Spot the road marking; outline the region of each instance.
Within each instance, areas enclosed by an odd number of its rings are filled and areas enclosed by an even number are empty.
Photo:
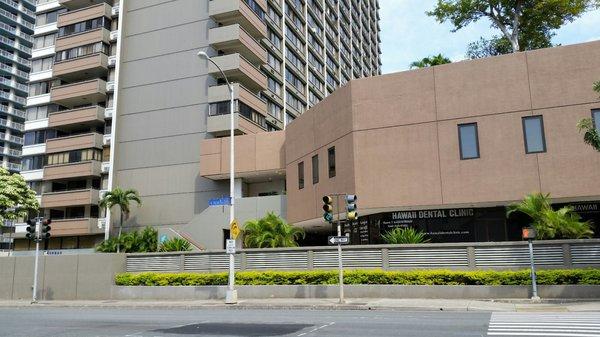
[[[600,312],[583,312],[577,313],[573,312],[557,313],[531,313],[492,313],[488,329],[488,336],[534,336],[557,337],[600,337]]]
[[[311,334],[317,331],[327,327],[331,326],[335,324],[335,322],[331,322],[328,324],[326,324],[319,327],[313,329],[307,332],[296,335],[299,337],[306,335]]]

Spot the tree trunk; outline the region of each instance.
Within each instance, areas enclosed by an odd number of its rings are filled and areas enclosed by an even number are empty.
[[[123,217],[123,213],[121,210],[120,215],[120,221],[118,234],[117,249],[117,253],[120,253],[120,239],[122,232]]]

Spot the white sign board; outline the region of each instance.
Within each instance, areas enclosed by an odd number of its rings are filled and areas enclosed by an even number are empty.
[[[229,238],[226,242],[226,253],[229,254],[235,254],[236,252],[236,240],[230,239]]]

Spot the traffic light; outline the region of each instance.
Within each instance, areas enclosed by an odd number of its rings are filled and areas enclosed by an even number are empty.
[[[346,195],[346,201],[347,219],[351,221],[356,219],[358,218],[358,214],[356,210],[357,209],[356,204],[357,196],[355,195]]]
[[[26,232],[26,238],[30,240],[36,239],[36,222],[30,219],[26,221],[27,225]]]
[[[324,204],[323,207],[324,212],[323,217],[327,222],[332,222],[333,220],[333,208],[332,204],[333,200],[332,197],[328,196],[324,196],[322,200]]]
[[[47,219],[42,222],[41,237],[41,239],[46,239],[50,238],[51,234],[50,233],[51,227],[50,225],[52,221],[51,219]]]

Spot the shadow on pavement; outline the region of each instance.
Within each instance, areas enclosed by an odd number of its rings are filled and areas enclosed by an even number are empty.
[[[200,323],[165,329],[158,329],[153,331],[168,334],[191,335],[201,335],[205,334],[214,335],[252,337],[282,336],[297,332],[308,327],[312,327],[314,325],[304,324],[259,324],[237,323]]]

